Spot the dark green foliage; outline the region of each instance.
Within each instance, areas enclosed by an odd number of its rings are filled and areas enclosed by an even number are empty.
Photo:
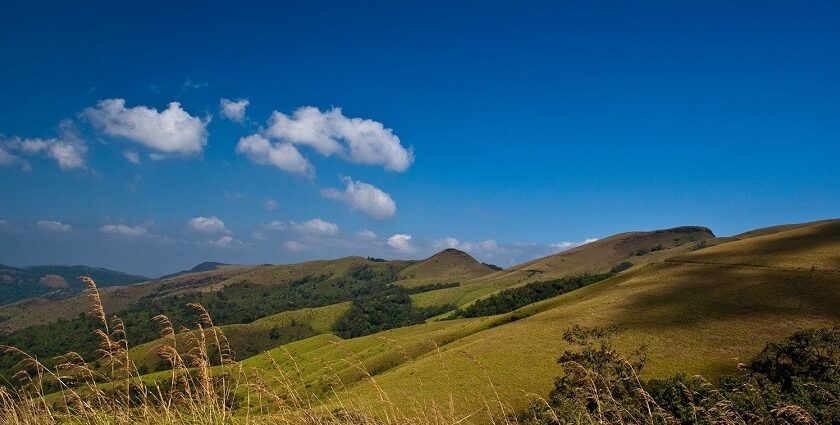
[[[385,262],[388,260],[382,259],[384,258],[370,257],[365,258],[369,261],[374,262]]]
[[[442,306],[426,308],[418,308],[412,305],[409,291],[405,288],[398,286],[391,286],[372,295],[354,300],[350,308],[339,320],[334,329],[337,335],[343,338],[352,338],[371,334],[385,330],[422,323],[429,318],[452,310],[454,306]],[[439,289],[431,285],[430,290]]]
[[[482,262],[481,264],[495,271],[499,271],[504,270],[503,268],[493,264],[487,263]]]
[[[744,367],[742,373],[721,377],[717,388],[698,377],[688,378],[683,374],[664,380],[653,380],[644,385],[659,405],[683,423],[710,423],[703,417],[722,403],[730,405],[732,410],[740,415],[773,418],[773,423],[794,423],[784,415],[791,413],[784,406],[797,406],[807,412],[818,423],[840,423],[840,338],[840,326],[829,329],[811,329],[800,331],[779,342],[770,343]]]
[[[566,351],[560,359],[564,374],[557,378],[547,402],[537,402],[519,415],[519,424],[592,423],[717,424],[724,423],[791,424],[840,423],[840,357],[840,328],[803,330],[778,343],[771,343],[748,364],[741,373],[724,376],[716,387],[701,377],[678,374],[670,378],[642,383],[637,378],[644,365],[644,354],[626,358],[616,353],[610,339],[612,331],[574,327],[564,333],[564,338],[575,350]]]
[[[286,284],[270,285],[260,285],[247,282],[238,283],[215,292],[194,292],[173,296],[160,296],[156,294],[146,297],[127,309],[116,312],[125,324],[128,336],[133,344],[141,344],[159,338],[159,327],[152,318],[159,314],[165,314],[177,326],[189,326],[196,322],[195,312],[186,306],[189,302],[202,304],[212,315],[215,324],[249,323],[257,319],[276,313],[310,307],[319,307],[366,297],[385,290],[397,279],[399,268],[388,264],[374,266],[359,265],[343,276],[311,275]],[[72,351],[76,351],[86,358],[93,358],[99,342],[93,333],[96,321],[88,316],[31,327],[0,337],[0,344],[11,345],[46,359]],[[17,359],[7,355],[0,355],[0,376],[17,363]],[[311,330],[305,329],[288,329],[288,334],[305,337],[312,336]],[[241,355],[252,350],[239,350]]]
[[[405,289],[408,294],[413,294],[432,291],[442,289],[451,288],[460,286],[460,282],[451,282],[447,283],[434,283],[419,285],[411,287]]]
[[[615,266],[610,270],[610,274],[616,274],[628,269],[632,267],[633,265],[634,264],[629,261],[625,261]]]
[[[598,274],[596,275],[583,275],[566,277],[550,281],[534,282],[517,288],[507,289],[475,302],[464,308],[455,311],[449,318],[490,316],[510,312],[527,305],[581,288],[609,277],[612,274]]]
[[[658,244],[656,245],[650,249],[650,252],[662,251],[664,249],[662,245],[660,244]]]

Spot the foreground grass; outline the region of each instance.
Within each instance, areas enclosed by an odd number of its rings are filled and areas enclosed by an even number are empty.
[[[667,424],[686,423],[685,418],[703,418],[687,423],[745,423],[816,424],[810,413],[796,405],[741,411],[737,408],[743,392],[727,393],[709,389],[707,381],[701,381],[697,390],[685,387],[692,395],[690,404],[663,407],[646,391],[638,375],[642,365],[617,354],[610,342],[597,348],[589,339],[599,331],[574,330],[565,336],[567,342],[585,346],[580,352],[566,352],[561,358],[562,373],[548,399],[531,393],[527,410],[517,409],[500,392],[495,376],[467,351],[459,352],[481,372],[471,374],[482,382],[471,384],[485,392],[471,393],[451,379],[458,376],[446,360],[439,346],[482,328],[493,328],[495,319],[452,321],[423,325],[424,333],[413,329],[394,330],[413,337],[401,344],[383,335],[379,347],[361,339],[344,342],[333,336],[313,337],[242,362],[234,361],[227,338],[201,305],[191,304],[199,318],[195,329],[176,333],[166,316],[155,317],[165,338],[157,350],[168,362],[172,370],[141,376],[129,352],[125,329],[119,317],[107,317],[94,281],[82,278],[88,286],[94,313],[101,327],[95,332],[100,340],[99,367],[94,367],[73,352],[63,356],[58,366],[49,368],[32,356],[7,345],[2,351],[20,357],[15,386],[0,388],[0,423],[35,424],[334,424],[394,424],[517,423]],[[410,362],[418,355],[437,359],[440,368],[450,377],[440,382],[418,373],[414,378],[414,389],[431,386],[448,391],[448,399],[414,397],[410,402],[393,397],[379,382],[377,375],[395,364]],[[376,395],[372,397],[348,391],[345,382],[363,381]],[[746,394],[752,404],[774,407],[778,402],[759,392]],[[827,355],[830,371],[840,366],[832,350]],[[404,357],[401,361],[393,357],[394,349]],[[333,364],[345,365],[324,373]],[[835,393],[832,397],[827,403],[838,403]],[[334,355],[318,366],[317,360]],[[476,407],[464,412],[464,405]],[[311,385],[319,377],[321,385]]]

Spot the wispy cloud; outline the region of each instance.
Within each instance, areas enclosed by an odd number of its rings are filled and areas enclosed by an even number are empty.
[[[50,232],[68,232],[72,230],[72,226],[70,224],[66,224],[60,221],[54,220],[41,220],[36,223],[36,225],[39,229]]]

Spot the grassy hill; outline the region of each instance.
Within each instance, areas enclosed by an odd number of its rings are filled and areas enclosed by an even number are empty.
[[[47,296],[53,299],[62,299],[78,294],[85,287],[76,279],[80,276],[90,276],[102,283],[103,287],[132,284],[149,280],[147,277],[115,271],[103,268],[78,265],[73,266],[51,265],[20,267],[13,267],[0,264],[0,305],[7,304],[27,298]]]
[[[533,281],[544,281],[574,275],[587,273],[592,274],[607,272],[613,267],[625,261],[638,265],[658,260],[681,252],[685,252],[716,243],[716,239],[709,229],[701,227],[680,227],[649,232],[636,232],[622,233],[592,242],[569,250],[521,264],[510,268],[467,281],[463,281],[459,287],[415,295],[414,299],[418,306],[430,306],[451,303],[461,306],[498,291]]]
[[[313,341],[304,340],[250,359],[246,364],[260,367],[268,355],[275,357],[284,368],[292,368],[292,362],[280,352],[290,351],[299,367],[320,369],[321,373],[311,372],[313,386],[316,378],[335,370],[351,353],[373,376],[373,382],[360,374],[340,374],[345,391],[338,394],[341,400],[358,399],[364,405],[374,405],[384,391],[392,403],[404,406],[451,406],[463,415],[487,407],[497,396],[517,407],[524,407],[529,393],[546,395],[560,369],[555,360],[567,347],[560,334],[574,324],[603,327],[620,326],[617,346],[627,352],[646,344],[648,355],[647,377],[663,377],[681,371],[714,377],[733,370],[735,365],[762,349],[766,341],[779,339],[800,328],[826,326],[840,321],[840,222],[826,222],[731,242],[651,262],[594,285],[538,303],[504,316],[429,323],[346,341],[312,347]],[[417,336],[429,334],[450,336],[443,339],[425,338],[438,346],[417,344]],[[385,350],[378,341],[390,341]]]
[[[561,335],[573,325],[619,329],[615,346],[626,354],[644,345],[648,355],[644,378],[668,377],[678,372],[715,377],[728,372],[763,348],[765,342],[780,339],[801,328],[829,326],[840,321],[840,221],[831,220],[761,229],[729,238],[717,238],[705,227],[682,227],[649,232],[623,233],[501,271],[492,270],[461,251],[446,250],[422,261],[383,261],[354,257],[286,265],[225,266],[137,285],[102,289],[103,301],[125,318],[131,335],[139,335],[136,326],[161,311],[172,315],[183,325],[195,319],[177,308],[188,302],[201,302],[215,316],[247,374],[278,385],[277,376],[294,376],[295,387],[313,395],[331,408],[356,404],[372,411],[385,406],[401,406],[409,417],[431,409],[445,410],[451,417],[500,415],[502,406],[522,409],[534,395],[546,396],[560,370],[556,360],[569,347]],[[393,312],[400,314],[463,307],[507,290],[573,276],[603,274],[620,265],[621,272],[607,274],[605,279],[500,315],[446,320],[444,314],[421,324],[411,315],[410,325],[369,323]],[[88,319],[76,318],[46,326],[22,327],[6,338],[33,338],[52,345],[80,343],[68,329]],[[148,338],[129,352],[144,372],[161,366],[153,348],[163,341]],[[350,316],[382,332],[344,339],[335,335]],[[82,298],[34,305],[42,310],[61,305],[64,315],[80,311]],[[14,317],[5,322],[15,324],[21,319]],[[18,316],[28,309],[19,306]]]

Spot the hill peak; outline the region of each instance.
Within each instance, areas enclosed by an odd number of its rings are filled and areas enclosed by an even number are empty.
[[[405,278],[427,279],[434,278],[470,278],[477,277],[492,273],[493,270],[477,261],[476,259],[466,252],[453,248],[447,248],[435,254],[428,258],[408,267],[401,272],[401,276]]]

